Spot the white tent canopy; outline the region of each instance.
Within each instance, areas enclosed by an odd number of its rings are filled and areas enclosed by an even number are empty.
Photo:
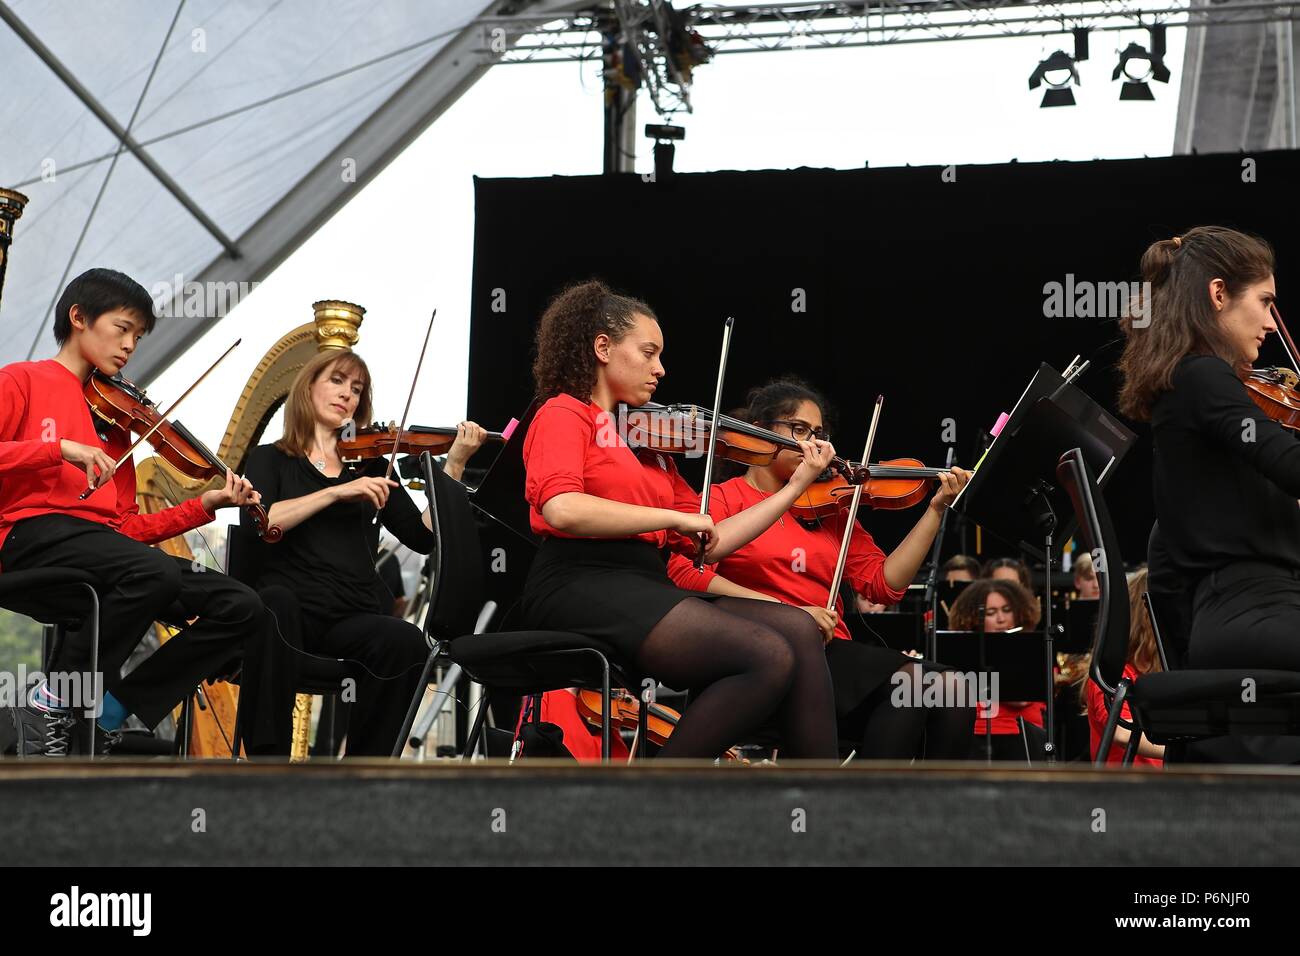
[[[0,313],[0,364],[51,354],[53,305],[66,280],[95,265],[131,274],[154,294],[182,282],[235,284],[261,280],[454,101],[485,70],[473,21],[489,6],[483,0],[377,3],[372,0],[130,0],[71,3],[29,2],[0,3],[0,67],[5,95],[0,101],[0,186],[21,190],[31,200],[16,226]],[[162,320],[132,361],[132,378],[146,382],[221,316],[210,314]]]

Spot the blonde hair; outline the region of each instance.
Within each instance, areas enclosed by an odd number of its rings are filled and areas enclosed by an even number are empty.
[[[358,354],[349,350],[330,350],[316,355],[305,364],[296,376],[287,396],[284,407],[284,435],[273,445],[288,455],[305,458],[315,440],[315,415],[311,399],[311,389],[325,371],[336,364],[340,372],[347,374],[359,374],[364,383],[353,420],[358,428],[371,423],[373,398],[371,377],[365,362]]]
[[[1076,580],[1080,579],[1095,578],[1096,574],[1092,555],[1084,551],[1074,559],[1073,571],[1073,575]]]

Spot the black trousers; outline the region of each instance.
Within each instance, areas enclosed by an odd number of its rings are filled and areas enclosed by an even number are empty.
[[[1195,593],[1191,634],[1189,641],[1188,666],[1195,668],[1256,668],[1300,671],[1300,572],[1262,563],[1236,562],[1209,574],[1202,580]]]
[[[345,702],[350,704],[346,751],[348,756],[390,756],[430,650],[420,629],[407,621],[379,613],[349,612],[323,615],[318,609],[302,607],[295,592],[281,585],[267,585],[257,591],[277,622],[283,639],[306,654],[346,661],[355,682],[354,695],[345,687]],[[291,709],[293,688],[284,703]]]
[[[1203,577],[1195,592],[1187,666],[1193,668],[1247,669],[1252,668],[1300,671],[1300,571],[1262,563],[1236,562]],[[1175,745],[1166,752],[1166,763],[1300,764],[1300,738],[1239,735]]]
[[[248,752],[270,752],[279,737],[288,740],[291,711],[278,714],[270,709],[267,688],[274,683],[274,622],[253,590],[215,570],[196,570],[189,562],[125,536],[101,524],[59,513],[28,518],[13,526],[0,552],[0,566],[8,570],[67,567],[85,570],[95,577],[100,600],[100,665],[106,690],[151,728],[155,726],[203,680],[227,675],[242,667],[240,703],[241,727]],[[50,671],[84,671],[90,666],[90,633],[86,629],[69,631],[56,659],[46,663]],[[120,676],[123,663],[156,620],[182,629],[126,676]]]

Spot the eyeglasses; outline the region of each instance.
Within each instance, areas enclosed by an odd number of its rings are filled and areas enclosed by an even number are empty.
[[[829,441],[830,437],[828,432],[822,427],[814,428],[803,422],[788,420],[770,420],[768,425],[784,425],[790,429],[792,437],[798,441],[805,441],[815,438],[822,441]]]

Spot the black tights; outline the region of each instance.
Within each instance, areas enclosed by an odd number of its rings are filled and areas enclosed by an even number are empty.
[[[659,757],[716,757],[774,716],[791,757],[830,759],[837,757],[832,689],[820,631],[811,615],[797,607],[725,596],[711,603],[693,598],[684,599],[653,628],[640,647],[636,663],[643,672],[652,674],[670,686],[694,689],[692,701],[666,744],[659,750]]]
[[[909,760],[915,757],[943,760],[961,760],[970,757],[976,708],[951,706],[937,707],[896,706],[895,701],[896,680],[892,679],[874,692],[841,722],[854,729],[862,727],[857,753],[859,759]],[[958,694],[958,675],[935,664],[918,660],[905,663],[894,672],[907,676],[906,688],[912,682],[921,681],[926,673],[943,674],[942,700],[948,703],[965,697]],[[911,693],[899,696],[911,703]]]

